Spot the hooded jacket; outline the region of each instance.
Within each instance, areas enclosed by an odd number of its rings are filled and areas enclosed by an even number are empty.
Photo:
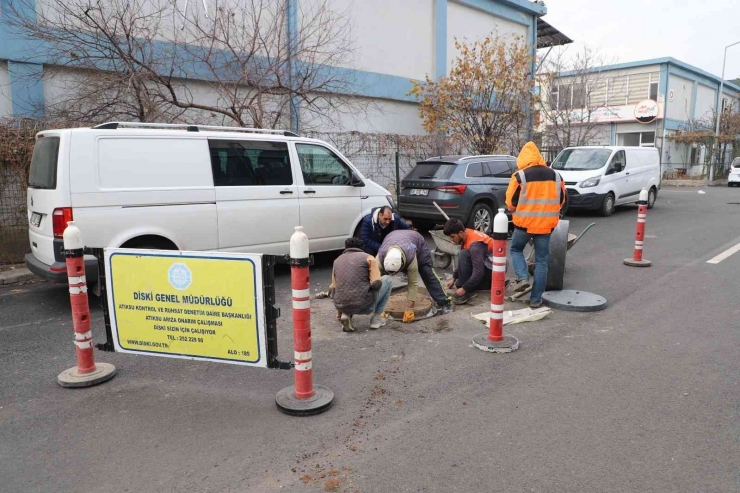
[[[394,213],[391,222],[386,228],[382,228],[378,221],[378,217],[380,208],[373,208],[371,213],[364,217],[361,224],[360,237],[365,245],[365,250],[368,254],[377,255],[386,236],[391,232],[397,230],[406,230],[410,229],[409,225]]]
[[[514,226],[531,234],[550,234],[558,224],[561,208],[566,204],[567,196],[565,186],[559,174],[547,166],[536,145],[532,142],[528,142],[522,149],[517,159],[517,166],[520,170],[513,174],[506,194],[506,203],[510,210],[514,210],[513,220]]]

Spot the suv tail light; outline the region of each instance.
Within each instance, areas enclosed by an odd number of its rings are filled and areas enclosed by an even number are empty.
[[[466,185],[453,185],[449,186],[441,186],[436,188],[436,190],[452,194],[456,194],[461,195],[466,191],[467,187]]]
[[[53,234],[54,238],[62,238],[68,222],[73,220],[73,213],[72,208],[66,207],[68,208],[58,208],[53,210],[52,216]]]

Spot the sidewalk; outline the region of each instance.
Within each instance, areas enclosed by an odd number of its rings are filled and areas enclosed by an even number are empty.
[[[37,279],[23,264],[16,264],[18,265],[4,266],[0,266],[0,286],[28,282]]]

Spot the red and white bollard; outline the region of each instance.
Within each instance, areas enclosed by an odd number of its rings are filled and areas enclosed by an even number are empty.
[[[643,254],[645,227],[648,208],[648,201],[649,193],[647,189],[644,189],[640,192],[638,204],[638,214],[633,258],[624,259],[624,264],[629,266],[640,267],[647,267],[651,266],[651,261],[643,259]]]
[[[117,370],[113,365],[105,363],[96,364],[94,360],[90,310],[89,309],[84,260],[84,244],[81,232],[71,220],[63,234],[64,245],[75,339],[77,366],[69,369],[58,375],[58,384],[64,387],[74,388],[94,386],[109,380],[115,376]]]
[[[276,404],[281,411],[289,415],[304,416],[318,414],[327,410],[333,405],[334,393],[330,389],[313,383],[311,330],[310,319],[310,289],[309,266],[310,262],[308,238],[303,231],[302,226],[296,226],[290,241],[290,255],[294,334],[294,368],[295,384],[280,391],[276,397]]]
[[[520,346],[517,338],[509,335],[503,336],[503,314],[504,310],[508,225],[508,219],[502,207],[494,218],[492,275],[490,325],[488,334],[481,334],[473,338],[473,342],[476,347],[484,351],[498,353],[506,353],[515,351]]]

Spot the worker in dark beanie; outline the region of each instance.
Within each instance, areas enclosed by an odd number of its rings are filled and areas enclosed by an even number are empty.
[[[453,274],[453,278],[445,285],[449,289],[456,287],[453,297],[453,304],[465,304],[473,297],[476,290],[490,290],[492,275],[492,271],[486,264],[486,259],[493,249],[493,239],[484,233],[473,229],[466,228],[459,219],[449,219],[445,225],[443,232],[446,236],[450,237],[451,241],[461,247],[457,267]]]

